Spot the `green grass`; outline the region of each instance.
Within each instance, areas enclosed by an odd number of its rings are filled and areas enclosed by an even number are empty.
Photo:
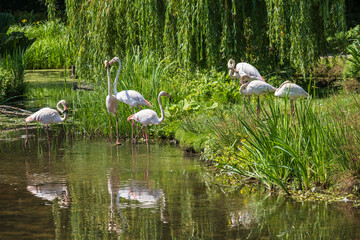
[[[68,32],[67,28],[64,23],[58,21],[47,21],[35,22],[31,24],[23,26],[19,25],[14,25],[10,27],[9,32],[19,31],[24,32],[27,37],[31,39],[36,37],[36,40],[28,49],[25,55],[27,62],[27,69],[54,69],[59,68],[70,67],[70,62],[73,57],[73,55],[68,45]]]

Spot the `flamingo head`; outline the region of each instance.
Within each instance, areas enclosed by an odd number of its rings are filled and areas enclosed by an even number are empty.
[[[128,117],[127,119],[129,122],[132,118],[133,120],[134,115],[132,115]]]
[[[231,59],[228,61],[228,68],[232,70],[236,69],[235,68],[235,60]]]
[[[106,59],[104,62],[105,67],[106,69],[109,65],[109,63]]]
[[[65,100],[61,100],[61,102],[60,100],[58,104],[61,104],[63,107],[64,108],[62,112],[65,113],[69,112],[68,111],[68,108],[66,104],[66,101]]]
[[[110,66],[115,62],[119,62],[121,65],[120,59],[117,57],[115,57],[111,60],[110,60],[109,64]]]
[[[168,93],[164,91],[162,91],[159,93],[159,97],[163,96],[167,96],[170,100],[171,99],[171,95]]]

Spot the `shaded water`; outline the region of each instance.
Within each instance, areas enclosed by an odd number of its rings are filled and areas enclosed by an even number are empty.
[[[0,239],[355,239],[360,238],[360,211],[343,202],[330,204],[309,202],[297,203],[283,198],[266,196],[241,189],[232,192],[211,182],[211,174],[202,165],[197,156],[189,156],[176,146],[168,143],[160,144],[141,144],[134,146],[128,143],[115,147],[104,141],[74,141],[54,134],[50,157],[45,133],[41,128],[30,140],[30,148],[24,148],[24,139],[0,141]]]

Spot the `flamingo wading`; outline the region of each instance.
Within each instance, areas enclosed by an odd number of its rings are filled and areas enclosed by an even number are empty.
[[[132,114],[134,114],[134,107],[139,107],[137,108],[141,109],[140,105],[147,105],[151,107],[151,105],[139,92],[132,90],[124,90],[120,92],[117,92],[117,84],[121,69],[121,62],[119,58],[118,57],[114,57],[109,63],[110,67],[113,63],[117,62],[119,63],[119,67],[114,84],[114,93],[116,98],[120,101],[132,107],[131,108]],[[133,140],[133,135],[134,121],[132,124],[132,138]]]
[[[292,81],[284,81],[275,92],[275,96],[280,97],[287,97],[290,99],[291,107],[291,114],[295,113],[294,112],[294,106],[293,101],[303,97],[308,97],[308,94],[303,88],[296,84],[291,82]]]
[[[39,122],[48,126],[52,123],[59,123],[64,122],[67,118],[68,111],[67,109],[66,100],[62,100],[57,103],[57,107],[58,111],[54,109],[48,108],[43,108],[36,112],[31,115],[25,119],[26,127],[26,137],[25,146],[27,146],[28,142],[28,130],[27,123],[30,122],[35,121]],[[48,130],[47,129],[47,134],[48,142],[50,145],[50,139]],[[59,112],[60,112],[65,115],[63,117],[60,116]],[[60,103],[63,107],[63,110],[59,107]]]
[[[246,83],[241,86],[239,90],[241,94],[244,94],[244,96],[249,95],[247,96],[253,95],[257,95],[257,115],[259,115],[260,111],[260,104],[259,95],[267,93],[276,91],[276,88],[269,84],[263,81],[258,80],[254,80],[250,82],[248,82]]]
[[[147,131],[147,126],[150,124],[157,125],[161,123],[164,119],[165,115],[164,116],[164,111],[161,102],[161,98],[162,96],[166,96],[170,99],[171,99],[171,95],[164,91],[161,91],[158,96],[158,102],[160,107],[161,113],[161,117],[159,118],[156,112],[150,109],[145,109],[138,112],[128,117],[128,121],[133,120],[137,121],[143,125],[140,129],[138,133],[135,137],[135,139],[145,125],[146,130],[145,131],[146,142],[148,142]]]
[[[107,110],[109,114],[109,118],[111,127],[110,135],[111,141],[112,139],[112,128],[113,130],[111,118],[111,113],[113,114],[116,120],[116,144],[119,145],[118,128],[118,120],[117,115],[118,105],[118,101],[116,97],[111,93],[111,82],[110,75],[109,64],[107,60],[104,62],[107,72],[108,82],[108,94],[106,98],[106,104]]]

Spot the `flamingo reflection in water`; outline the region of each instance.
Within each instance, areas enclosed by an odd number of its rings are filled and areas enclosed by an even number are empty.
[[[110,211],[109,230],[120,232],[126,228],[125,218],[121,210],[128,207],[147,208],[157,208],[159,205],[160,213],[160,220],[164,223],[168,223],[164,215],[166,204],[164,191],[161,189],[156,189],[152,188],[149,178],[150,174],[150,163],[149,146],[147,143],[147,165],[144,174],[144,180],[142,181],[136,180],[136,161],[135,156],[136,146],[132,145],[131,149],[132,151],[132,180],[124,185],[120,182],[118,161],[112,161],[112,167],[109,171],[108,178],[108,190],[111,197]],[[117,209],[122,220],[122,230],[118,229],[114,216],[115,208]]]
[[[27,190],[35,196],[44,200],[51,202],[58,201],[59,206],[62,208],[66,208],[70,205],[70,200],[69,191],[65,177],[61,176],[51,175],[50,171],[48,172],[37,174],[39,173],[31,173],[29,165],[26,160],[25,164],[27,183]]]

